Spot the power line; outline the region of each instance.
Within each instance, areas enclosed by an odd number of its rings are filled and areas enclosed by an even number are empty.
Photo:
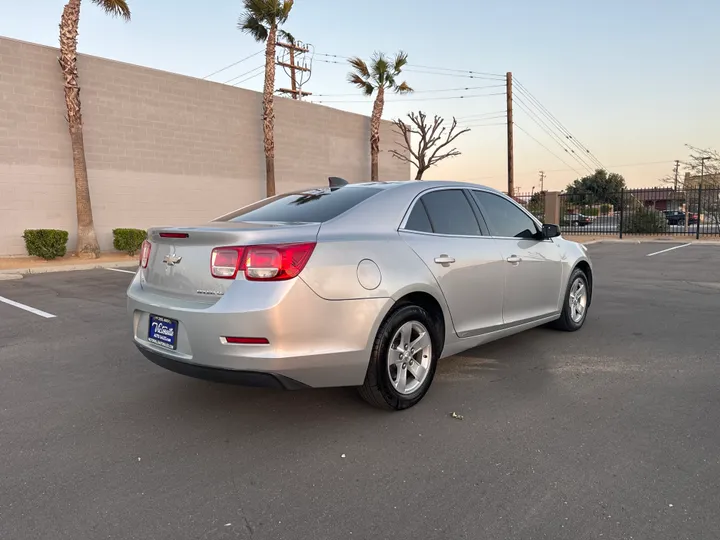
[[[464,78],[471,79],[484,80],[497,81],[500,79],[483,75],[478,75],[458,73],[452,73],[424,70],[426,69],[417,69],[411,67],[403,69],[403,72],[424,74],[431,75],[435,75],[447,77]]]
[[[471,124],[475,124],[489,121],[505,119],[504,115],[502,116],[494,116],[475,119],[465,120],[461,120],[463,121],[458,120],[458,124],[462,125],[467,126]],[[506,120],[504,123],[507,124]]]
[[[565,138],[563,134],[558,135],[556,132],[557,128],[553,125],[548,126],[546,121],[531,109],[531,108],[520,96],[516,95],[515,100],[523,111],[531,117],[531,120],[547,133],[565,152],[570,154],[580,165],[593,172],[592,160],[589,164],[581,157],[565,142]]]
[[[263,70],[242,80],[237,82],[233,84],[233,86],[237,86],[252,79],[262,75],[264,74],[264,70]]]
[[[499,115],[505,115],[507,110],[497,110],[499,111],[494,111],[483,113],[479,113],[456,118],[459,121],[463,120],[466,121],[472,119],[477,119],[481,117]]]
[[[505,95],[504,91],[499,93],[479,94],[454,96],[442,97],[436,97],[412,99],[390,99],[386,100],[386,103],[405,102],[413,102],[439,100],[449,100],[466,99],[504,95]],[[310,101],[313,103],[368,103],[370,101],[361,99],[359,100],[326,100]]]
[[[438,67],[421,65],[408,63],[407,68],[417,68],[431,70],[461,73],[465,76],[477,76],[494,77],[498,80],[504,80],[506,75],[487,72],[482,72],[471,70],[459,69],[443,67]],[[315,53],[318,55],[333,58],[337,58],[347,60],[351,57],[335,54],[323,53]],[[335,62],[338,63],[344,64],[344,62]]]
[[[224,82],[223,84],[228,84],[232,82],[242,78],[258,70],[262,69],[266,66],[262,65],[254,68],[250,70]]]
[[[579,164],[590,172],[593,172],[593,168],[576,154],[572,148],[568,149],[563,139],[553,132],[551,128],[546,124],[544,120],[535,113],[517,96],[515,96],[514,100],[536,125],[538,125],[545,133],[549,135],[558,146],[571,156]]]
[[[238,61],[228,65],[202,78],[207,79],[211,77],[227,70],[239,64],[264,52],[262,49]]]
[[[499,81],[499,78],[482,75],[478,75],[459,73],[452,73],[433,71],[422,69],[417,69],[410,67],[402,69],[403,73],[407,72],[410,73],[416,73],[449,77],[472,79],[480,80]],[[319,58],[315,58],[315,61],[329,64],[346,65],[346,62],[343,62],[335,60],[330,60]],[[441,69],[440,67],[435,69]]]
[[[520,107],[521,110],[541,129],[563,150],[568,154],[582,167],[590,172],[593,172],[593,168],[584,161],[578,157],[574,150],[568,149],[563,139],[556,134],[545,122],[516,97],[516,102]]]
[[[462,126],[461,126],[463,129],[466,128],[491,127],[492,126],[504,126],[507,124],[504,122],[498,122],[500,123],[480,124],[470,124]]]
[[[531,104],[538,108],[541,114],[547,118],[560,132],[564,138],[568,140],[579,150],[584,154],[587,154],[591,162],[600,167],[600,168],[604,168],[604,166],[580,141],[576,139],[562,123],[533,95],[522,84],[518,82],[518,87],[521,93],[529,100]]]
[[[518,88],[548,119],[556,125],[565,136],[569,140],[579,149],[588,155],[592,162],[597,164],[601,169],[606,169],[600,160],[580,141],[542,104],[523,84],[517,81]]]
[[[634,167],[674,163],[674,160],[665,160],[661,161],[657,161],[633,163],[626,164],[612,165],[608,166],[608,170],[618,169],[626,167]],[[573,171],[577,173],[578,171],[573,168],[565,168],[561,169],[544,170],[545,173],[564,172]],[[493,176],[487,176],[474,178],[474,180],[505,178],[505,175],[497,175]],[[522,172],[516,173],[522,175],[535,173],[537,170],[527,170]],[[515,127],[519,127],[516,123]]]
[[[571,166],[564,160],[556,154],[532,135],[516,123],[514,123],[514,127],[518,128],[542,147],[552,155],[562,162],[568,167],[579,175],[582,175],[579,171]]]
[[[480,75],[485,76],[496,77],[500,80],[505,80],[505,75],[501,74],[492,73],[486,72],[480,72],[472,70],[465,70],[450,68],[440,67],[436,67],[413,64],[408,64],[408,67],[434,70],[443,71],[456,72],[463,73],[471,75]]]
[[[425,90],[413,91],[412,94],[429,93],[436,93],[456,91],[461,91],[476,90],[494,88],[500,87],[505,85],[487,85],[485,86],[479,86],[461,87],[442,89]],[[312,94],[316,97],[337,97],[352,96],[356,96],[358,95],[357,91],[352,93],[332,94]]]

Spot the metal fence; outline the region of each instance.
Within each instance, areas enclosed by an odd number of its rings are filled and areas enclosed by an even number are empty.
[[[597,193],[593,192],[572,192],[560,194],[560,225],[562,233],[566,235],[606,235],[622,237],[626,235],[642,235],[685,236],[697,238],[704,236],[720,236],[720,186],[706,187],[699,186],[688,189],[659,188],[639,189],[626,189],[616,192]]]
[[[529,193],[516,193],[513,198],[517,202],[523,206],[543,223],[545,222],[545,192],[536,192],[534,191]]]

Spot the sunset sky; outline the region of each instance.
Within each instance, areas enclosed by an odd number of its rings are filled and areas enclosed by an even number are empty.
[[[651,186],[671,171],[675,160],[687,158],[686,144],[720,149],[720,72],[715,68],[720,51],[720,3],[709,0],[610,0],[603,2],[553,0],[546,2],[519,0],[502,2],[454,1],[450,10],[437,1],[411,0],[344,2],[325,0],[297,0],[286,28],[299,39],[314,46],[313,76],[303,89],[313,92],[315,102],[369,115],[372,104],[344,80],[348,69],[343,57],[358,55],[367,59],[375,49],[394,54],[399,48],[408,52],[410,65],[404,79],[418,92],[415,96],[389,97],[384,116],[387,120],[420,109],[431,115],[463,118],[485,116],[486,120],[466,120],[474,129],[458,140],[462,156],[447,161],[427,173],[427,178],[469,180],[502,188],[506,183],[505,128],[495,112],[505,110],[505,96],[461,97],[504,92],[497,77],[469,78],[462,70],[503,75],[512,70],[514,77],[610,170],[624,175],[630,186]],[[107,17],[99,8],[84,0],[80,31],[80,52],[202,78],[263,48],[235,28],[243,6],[240,0],[216,0],[204,3],[172,0],[128,0],[134,18],[129,24]],[[0,21],[0,35],[55,46],[63,0],[34,0],[4,4]],[[560,189],[579,175],[523,132],[516,128],[516,185],[523,191],[539,188],[538,170],[546,170],[546,189]],[[235,78],[243,87],[260,90],[263,56],[257,55],[210,78],[220,83]],[[580,173],[585,170],[517,104],[515,122]],[[279,70],[277,86],[287,86],[287,77]],[[527,106],[531,100],[519,93]],[[483,86],[493,88],[463,90]]]

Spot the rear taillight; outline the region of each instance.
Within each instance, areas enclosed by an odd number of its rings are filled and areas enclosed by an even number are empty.
[[[255,281],[275,281],[288,280],[298,276],[307,263],[315,247],[315,243],[303,243],[301,244],[264,245],[245,247],[227,247],[215,248],[211,255],[211,273],[215,278],[235,279],[239,271],[243,271],[247,280]]]
[[[189,238],[189,234],[187,233],[171,232],[160,232],[159,235],[162,238],[169,238],[176,239]]]
[[[144,240],[142,244],[140,252],[140,266],[143,268],[147,268],[149,260],[151,249],[151,244],[148,240]]]
[[[231,279],[235,278],[240,268],[240,264],[243,259],[244,248],[240,247],[225,247],[213,249],[211,256],[211,272],[212,276],[218,278]]]
[[[315,247],[315,243],[305,243],[303,244],[293,244],[270,246],[254,246],[247,248],[245,256],[244,267],[246,279],[251,280],[266,281],[270,280],[275,281],[291,279],[299,275],[308,261]]]

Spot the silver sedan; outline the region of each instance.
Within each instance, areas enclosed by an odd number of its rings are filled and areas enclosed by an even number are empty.
[[[329,187],[290,193],[268,198],[197,227],[151,228],[142,249],[140,267],[127,293],[134,342],[148,360],[181,374],[218,381],[292,389],[306,387],[357,386],[365,400],[378,407],[400,410],[420,402],[431,384],[439,359],[547,323],[568,332],[582,328],[592,299],[593,269],[584,245],[562,239],[556,225],[543,225],[515,201],[490,188],[467,183],[415,181],[351,184],[332,178]]]

